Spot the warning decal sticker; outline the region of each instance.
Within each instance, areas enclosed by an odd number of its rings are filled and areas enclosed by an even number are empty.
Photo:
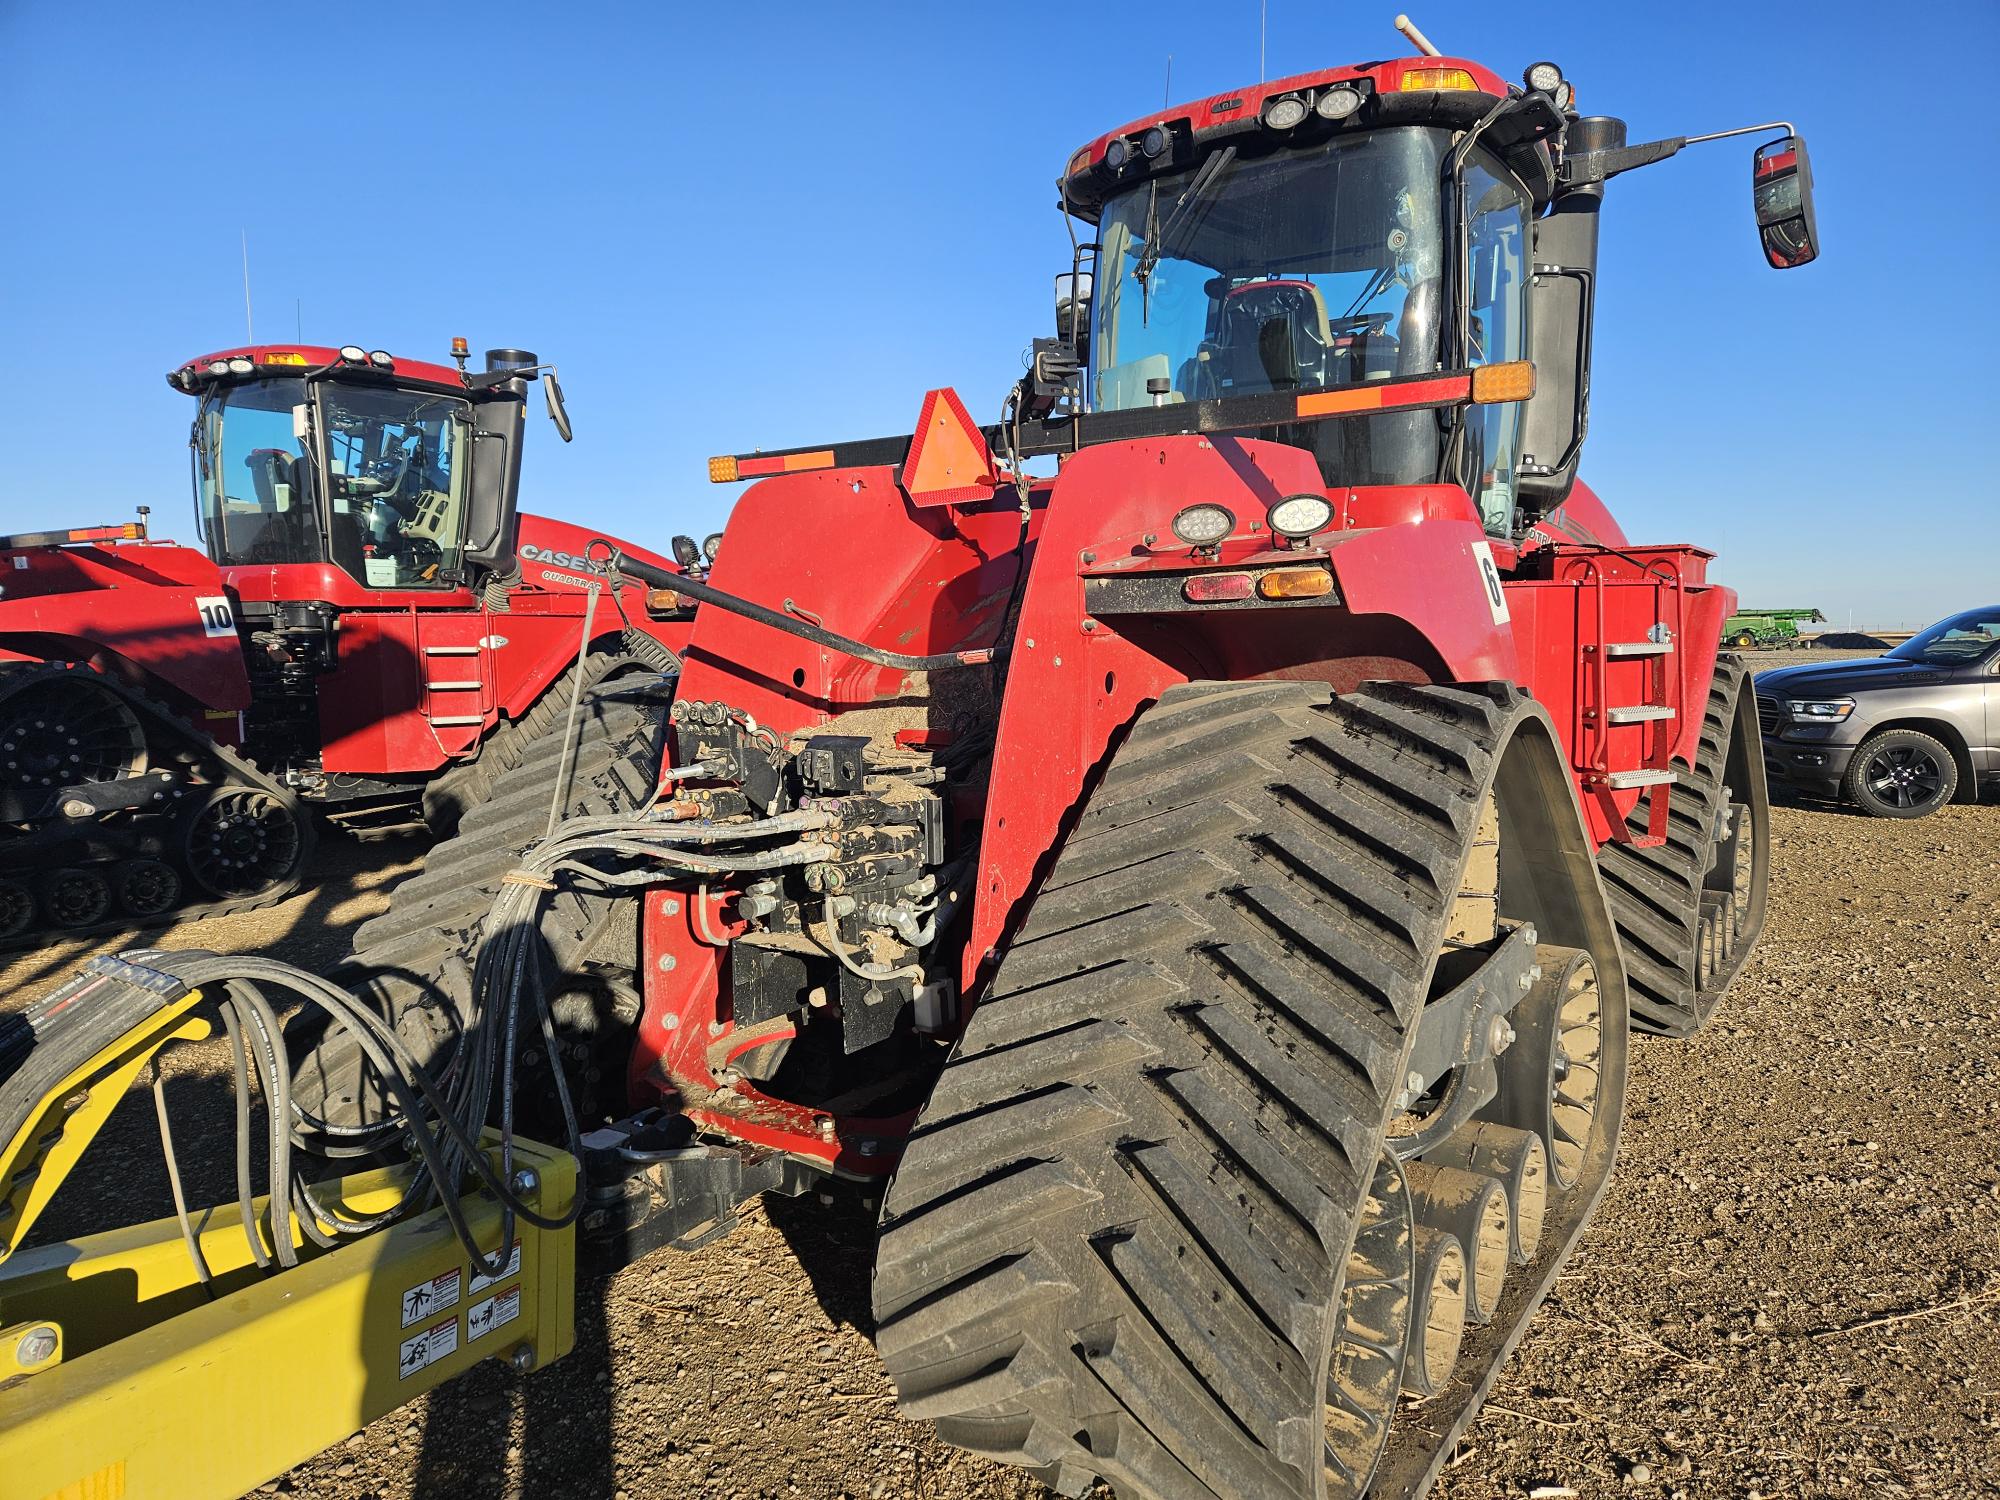
[[[516,1319],[520,1310],[521,1292],[518,1285],[487,1299],[469,1305],[466,1314],[468,1343]]]
[[[454,1315],[403,1341],[399,1347],[399,1379],[408,1379],[430,1365],[454,1353],[458,1347],[458,1324]]]
[[[512,1244],[508,1260],[503,1270],[496,1276],[486,1276],[475,1268],[472,1273],[469,1288],[470,1293],[475,1294],[519,1272],[521,1264],[521,1244],[517,1238]]]
[[[460,1269],[454,1268],[438,1276],[410,1287],[403,1293],[401,1301],[401,1325],[407,1328],[425,1318],[457,1305],[460,1296],[461,1274]]]

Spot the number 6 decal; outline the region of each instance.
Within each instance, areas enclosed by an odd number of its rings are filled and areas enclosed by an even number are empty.
[[[1483,592],[1493,621],[1496,625],[1509,623],[1510,615],[1502,583],[1490,546],[1486,541],[1473,543],[1472,548],[1479,573]]]
[[[228,598],[220,596],[202,596],[195,599],[195,606],[206,637],[235,636],[236,627],[232,609]]]

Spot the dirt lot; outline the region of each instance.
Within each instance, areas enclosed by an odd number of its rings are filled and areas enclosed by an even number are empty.
[[[1826,807],[1780,806],[1774,817],[1774,901],[1763,945],[1710,1030],[1695,1040],[1638,1045],[1621,1162],[1598,1216],[1435,1493],[1458,1500],[1502,1495],[1711,1497],[2000,1495],[2000,1057],[1992,1039],[2000,1019],[2000,808],[1988,803],[1916,823],[1876,822]],[[524,1378],[490,1363],[277,1481],[277,1491],[319,1497],[623,1496],[1038,1496],[1040,1487],[947,1449],[924,1427],[900,1423],[866,1332],[870,1218],[854,1204],[767,1199],[730,1237],[694,1255],[662,1254],[583,1288],[576,1355]],[[415,857],[409,843],[332,843],[325,886],[271,911],[189,925],[170,936],[174,947],[257,948],[323,967]],[[150,1111],[126,1109],[121,1128],[96,1149],[95,1191],[71,1215],[165,1211]],[[0,970],[0,994],[12,1008],[55,981],[77,955],[58,949]],[[182,1057],[176,1099],[211,1098],[199,1057]]]

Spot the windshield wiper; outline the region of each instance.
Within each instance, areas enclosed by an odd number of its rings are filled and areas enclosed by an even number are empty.
[[[1169,247],[1178,243],[1180,230],[1192,222],[1194,209],[1202,203],[1221,175],[1235,159],[1236,147],[1230,146],[1210,157],[1197,171],[1177,200],[1165,223],[1149,235],[1134,275],[1144,291],[1156,266]]]

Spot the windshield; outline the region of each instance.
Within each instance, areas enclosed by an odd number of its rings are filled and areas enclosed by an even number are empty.
[[[1948,618],[1930,627],[1887,653],[1890,658],[1941,665],[1969,664],[1980,660],[2000,646],[2000,606],[1991,606]]]
[[[293,410],[305,401],[305,382],[301,377],[255,381],[215,388],[204,400],[197,422],[195,443],[197,500],[206,548],[216,562],[224,566],[326,560],[317,519],[309,499],[309,462],[304,457],[304,442],[295,435]]]
[[[1142,183],[1112,199],[1104,209],[1092,336],[1093,404],[1100,410],[1350,384],[1425,373],[1438,368],[1445,248],[1440,191],[1441,158],[1449,137],[1430,129],[1406,128],[1339,137],[1317,146],[1255,160],[1227,159],[1188,194],[1199,168]],[[1289,438],[1315,450],[1330,481],[1356,484],[1429,482],[1439,470],[1438,422],[1428,411],[1308,425]]]
[[[223,566],[332,561],[370,588],[436,587],[455,578],[462,548],[468,403],[458,398],[402,389],[320,382],[316,418],[324,432],[330,491],[322,505],[312,459],[294,413],[308,401],[308,381],[295,377],[220,386],[205,397],[195,434],[197,499],[207,550]]]
[[[387,388],[329,385],[322,388],[321,407],[330,477],[334,558],[371,588],[426,586],[457,575],[464,539],[465,450],[468,442],[469,402],[454,397]]]

